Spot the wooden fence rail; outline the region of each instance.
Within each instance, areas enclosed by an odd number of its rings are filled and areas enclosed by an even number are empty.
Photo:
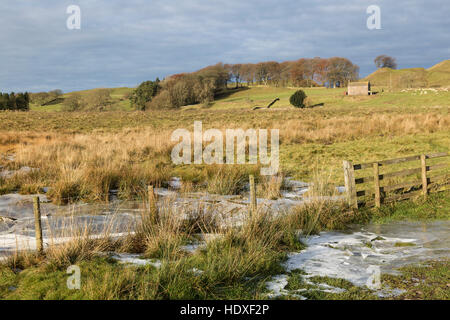
[[[346,191],[348,204],[352,207],[357,208],[360,206],[374,206],[379,208],[381,204],[410,198],[421,195],[425,197],[432,191],[441,189],[450,185],[450,176],[449,172],[439,175],[429,176],[429,172],[450,168],[450,163],[438,163],[428,164],[427,160],[432,159],[449,157],[450,155],[446,152],[441,153],[426,154],[359,164],[354,164],[350,161],[344,161],[343,165]],[[381,168],[396,165],[402,165],[406,163],[417,161],[420,167],[404,169],[392,172],[379,173]],[[413,181],[404,181],[400,183],[390,184],[393,178],[401,178],[413,175],[419,175],[422,177]],[[359,170],[369,169],[372,168],[372,174],[361,177],[355,177],[355,172]],[[373,186],[362,190],[358,190],[358,186],[373,182]]]

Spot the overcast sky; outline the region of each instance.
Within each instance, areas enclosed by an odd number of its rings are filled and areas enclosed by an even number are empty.
[[[344,56],[360,66],[360,76],[365,76],[375,70],[373,59],[380,54],[396,56],[399,68],[420,67],[427,68],[450,57],[450,0],[444,0],[270,0],[129,0],[125,1],[109,0],[2,0],[0,4],[0,91],[46,91],[58,88],[66,92],[97,87],[135,86],[143,81],[176,73],[193,71],[218,62],[231,63],[294,60],[303,57],[321,57]],[[68,5],[78,5],[81,9],[81,30],[69,30],[66,26]],[[366,23],[368,16],[366,10],[369,5],[378,5],[381,9],[381,30],[368,30]]]

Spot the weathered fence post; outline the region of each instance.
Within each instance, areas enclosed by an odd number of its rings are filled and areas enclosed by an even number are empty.
[[[422,180],[422,188],[424,197],[427,197],[428,193],[428,183],[427,174],[426,159],[426,155],[421,154],[421,164],[422,172],[421,170]]]
[[[355,208],[358,208],[356,189],[355,179],[354,174],[354,170],[353,163],[350,161],[346,161],[346,159],[343,163],[344,170],[345,188],[346,186],[348,206]]]
[[[379,162],[378,164],[377,162],[373,164],[374,176],[374,182],[375,200],[375,206],[378,208],[382,207],[381,206],[381,197],[380,186],[379,167]]]
[[[40,205],[40,201],[38,196],[34,196],[36,197],[33,197],[33,207],[35,222],[35,228],[36,246],[37,250],[39,253],[43,253],[43,242],[42,231],[41,216]]]
[[[249,177],[250,191],[250,214],[254,216],[257,210],[257,200],[256,195],[255,180],[253,175],[250,175]]]
[[[154,191],[154,187],[151,185],[149,185],[148,188],[149,210],[150,212],[150,217],[152,222],[155,223],[157,222],[157,200]]]

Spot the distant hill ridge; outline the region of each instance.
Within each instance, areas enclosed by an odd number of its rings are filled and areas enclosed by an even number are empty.
[[[399,88],[440,87],[450,87],[450,60],[445,60],[428,69],[420,68],[401,69],[397,70],[386,68],[379,69],[362,80],[366,81],[370,81],[372,85]]]

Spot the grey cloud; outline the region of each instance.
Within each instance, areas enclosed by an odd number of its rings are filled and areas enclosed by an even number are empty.
[[[450,23],[447,16],[450,6],[448,0],[401,0],[397,1],[377,0],[306,1],[302,0],[261,1],[215,0],[131,0],[127,1],[109,0],[75,0],[53,1],[5,0],[0,3],[0,38],[2,45],[0,52],[0,91],[47,90],[58,88],[68,91],[98,87],[135,86],[141,81],[180,72],[189,72],[220,61],[232,63],[271,60],[279,61],[318,56],[346,56],[361,67],[361,77],[375,70],[373,60],[376,55],[384,53],[396,56],[400,67],[428,67],[449,57]],[[82,30],[68,31],[65,26],[67,15],[65,11],[69,4],[78,4],[82,10]],[[366,7],[374,3],[381,7],[382,29],[370,31],[366,27]]]

